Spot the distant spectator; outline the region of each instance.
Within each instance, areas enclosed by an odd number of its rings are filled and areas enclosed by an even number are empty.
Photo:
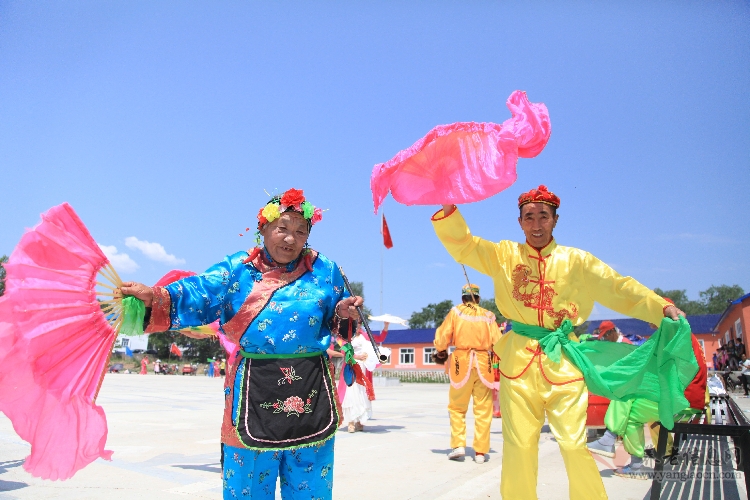
[[[600,324],[599,329],[599,339],[605,341],[632,344],[630,340],[622,335],[621,331],[615,325],[612,321],[605,320]]]
[[[741,382],[744,390],[744,396],[747,397],[750,393],[748,389],[748,385],[750,374],[750,360],[747,359],[745,354],[743,352],[741,355],[741,361],[740,365],[742,370],[740,377]]]
[[[722,370],[726,369],[728,366],[728,356],[727,351],[724,346],[719,349],[721,350],[720,359],[720,365]]]
[[[735,339],[735,348],[736,354],[741,360],[741,355],[743,354],[747,355],[746,351],[745,350],[745,346],[741,339],[737,339],[736,341]]]
[[[712,360],[713,361],[712,366],[714,370],[718,370],[720,369],[719,364],[719,360],[718,356],[716,352],[714,352]]]
[[[736,348],[734,340],[730,340],[727,344],[725,349],[727,353],[728,357],[728,365],[731,370],[738,370],[738,353],[736,352]]]

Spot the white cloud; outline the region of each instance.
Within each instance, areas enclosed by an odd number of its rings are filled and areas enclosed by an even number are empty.
[[[135,237],[132,236],[125,239],[125,244],[130,248],[136,249],[142,252],[147,257],[152,260],[171,265],[178,265],[186,263],[185,259],[177,258],[172,254],[168,254],[162,245],[154,242],[142,241]]]
[[[139,266],[135,261],[131,259],[129,255],[124,253],[119,253],[115,246],[101,245],[100,243],[99,247],[105,255],[110,261],[113,267],[120,273],[131,273],[137,270]]]

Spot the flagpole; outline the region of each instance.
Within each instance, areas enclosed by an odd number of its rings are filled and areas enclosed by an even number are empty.
[[[383,284],[384,254],[384,245],[382,245],[380,253],[380,307],[379,314],[382,315],[383,313]],[[384,234],[384,211],[381,215],[381,234]]]

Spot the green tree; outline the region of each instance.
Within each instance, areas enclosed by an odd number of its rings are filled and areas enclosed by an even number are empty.
[[[363,282],[350,282],[352,290],[356,296],[360,296],[365,300],[364,287]],[[372,315],[372,310],[365,304],[362,308],[365,315],[368,316]]]
[[[170,358],[170,348],[173,342],[183,349],[182,360],[196,360],[200,362],[206,362],[206,358],[228,357],[217,338],[213,337],[204,339],[195,339],[188,337],[176,332],[168,331],[149,335],[149,339],[148,348],[158,351],[156,356],[164,360]],[[177,358],[173,354],[172,359]]]
[[[481,299],[479,305],[483,308],[495,314],[496,320],[498,325],[507,320],[502,314],[499,310],[493,297],[489,299]]]
[[[711,286],[707,290],[700,292],[701,301],[704,305],[708,314],[722,313],[727,307],[730,302],[740,297],[745,293],[742,287],[736,284],[731,286],[727,285]]]
[[[4,294],[5,287],[6,271],[4,265],[8,260],[8,255],[3,255],[0,259],[0,297]]]
[[[743,288],[736,284],[731,286],[727,285],[712,286],[703,291],[699,292],[700,300],[692,300],[688,299],[686,290],[663,290],[655,287],[654,292],[663,297],[672,299],[677,307],[689,315],[714,314],[723,312],[727,308],[728,303],[736,299],[744,294]]]
[[[574,334],[579,337],[583,334],[587,333],[588,328],[590,323],[589,321],[585,321],[585,322],[578,326],[574,328]]]
[[[677,307],[683,311],[688,315],[696,315],[707,314],[707,308],[702,302],[688,299],[686,290],[663,290],[655,287],[654,292],[663,297],[669,298],[674,301],[676,307]]]
[[[445,300],[436,304],[429,304],[419,312],[413,312],[408,322],[411,329],[415,329],[436,328],[441,324],[450,310],[453,306],[452,300]]]

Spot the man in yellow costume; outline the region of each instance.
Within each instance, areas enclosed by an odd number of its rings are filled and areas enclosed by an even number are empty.
[[[622,276],[591,254],[575,248],[558,246],[552,235],[558,220],[559,199],[543,185],[519,196],[519,223],[526,237],[525,244],[504,240],[496,243],[473,236],[455,205],[445,205],[431,219],[440,240],[455,260],[491,277],[494,282],[496,303],[503,315],[512,321],[512,328],[495,346],[501,374],[500,395],[504,444],[500,491],[503,498],[512,500],[535,499],[538,468],[538,444],[545,414],[562,453],[569,481],[570,499],[606,498],[606,493],[595,462],[587,450],[585,426],[588,393],[587,384],[606,398],[624,398],[637,391],[617,373],[607,373],[604,380],[595,367],[580,354],[573,327],[582,324],[591,312],[595,301],[618,312],[653,323],[660,323],[664,315],[674,319],[681,349],[690,349],[689,337],[684,340],[684,313],[632,278]],[[650,370],[648,377],[658,377],[649,356],[654,357],[663,349],[657,338],[639,354],[652,350],[638,362],[643,371]],[[684,366],[679,371],[679,385],[688,384],[698,367]],[[672,406],[682,404],[680,400],[663,403],[666,426],[671,427]],[[655,378],[648,378],[651,394],[658,394],[660,385]],[[586,342],[586,344],[610,344],[618,349],[636,349],[629,345]]]
[[[490,359],[490,352],[493,346],[500,338],[501,334],[493,313],[479,306],[479,286],[471,284],[462,287],[462,304],[452,308],[436,332],[434,343],[437,350],[436,359],[446,360],[448,347],[452,345],[456,348],[447,361],[450,383],[448,408],[451,426],[451,451],[447,457],[453,461],[465,457],[466,435],[466,415],[470,399],[473,397],[473,410],[475,419],[473,447],[475,452],[475,463],[483,464],[490,447],[490,430],[492,419],[492,390],[495,385]]]

